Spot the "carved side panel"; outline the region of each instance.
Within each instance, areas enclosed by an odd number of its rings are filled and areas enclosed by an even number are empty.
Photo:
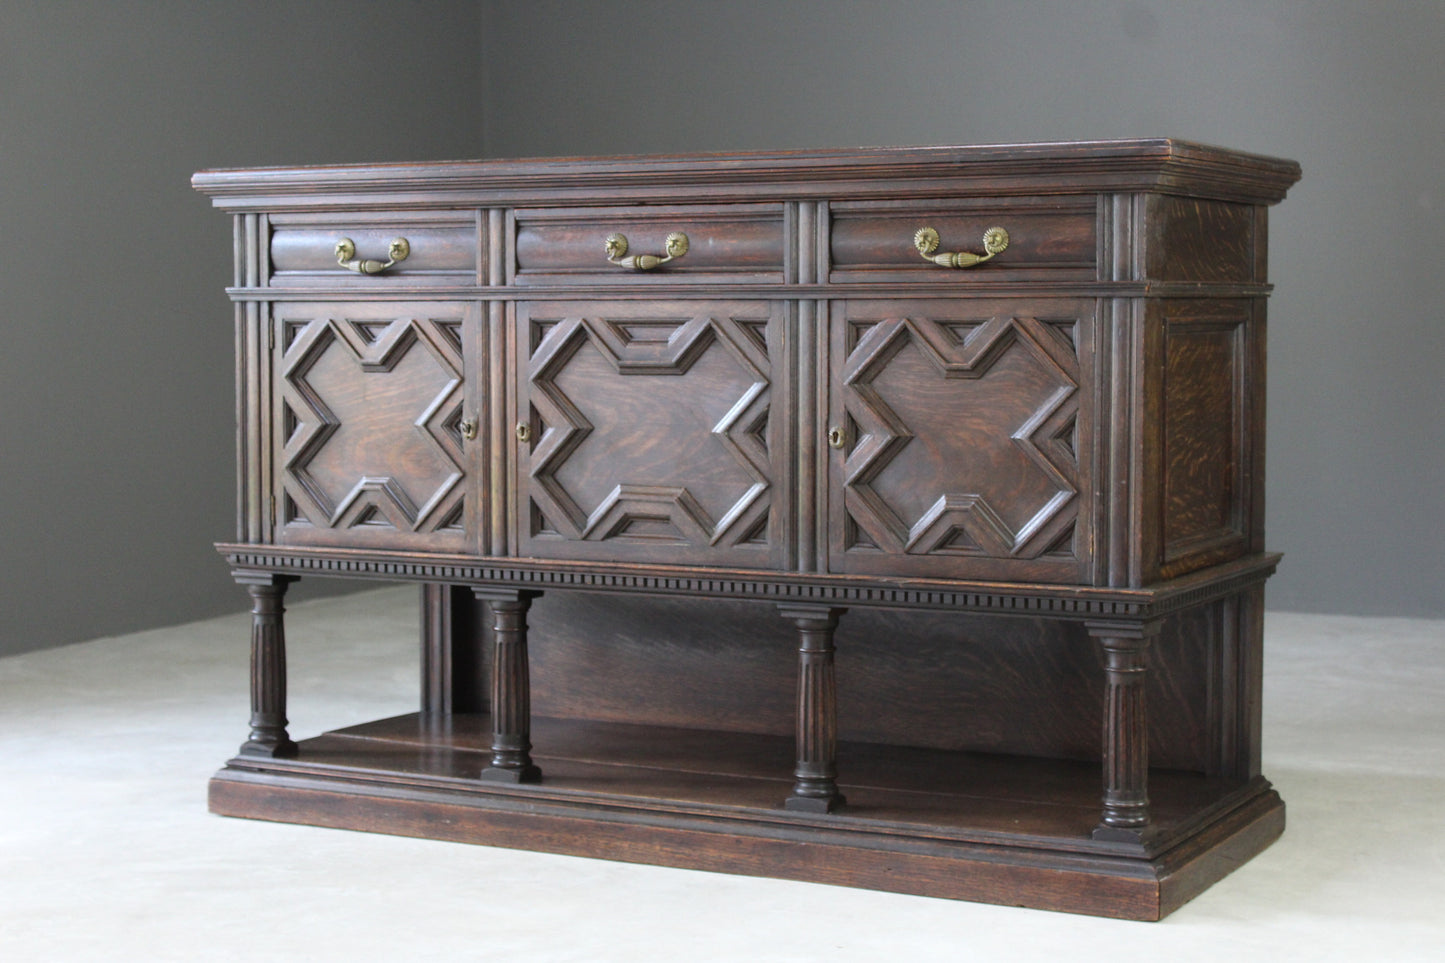
[[[1057,582],[1090,581],[1092,569],[1091,452],[1093,447],[1091,378],[1095,301],[1001,301],[960,299],[943,301],[837,302],[833,306],[831,426],[840,431],[842,445],[830,457],[830,563],[835,572],[963,578],[1015,578]]]
[[[379,303],[280,303],[273,308],[275,472],[275,539],[277,543],[461,551],[474,544],[478,496],[464,420],[479,420],[476,386],[468,384],[466,360],[478,341],[475,306],[453,303]]]
[[[538,557],[589,558],[767,567],[781,564],[787,496],[780,472],[787,463],[785,417],[773,417],[783,343],[784,306],[773,302],[648,302],[522,303],[517,308],[519,447],[517,478],[520,553]]]
[[[1251,494],[1250,383],[1250,300],[1168,301],[1164,308],[1163,332],[1162,515],[1159,528],[1162,534],[1161,576],[1166,578],[1244,554],[1247,546]]]

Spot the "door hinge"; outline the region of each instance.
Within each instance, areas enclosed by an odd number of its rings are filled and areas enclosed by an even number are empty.
[[[268,508],[269,524],[273,529],[276,525],[276,498],[274,494],[268,496]]]

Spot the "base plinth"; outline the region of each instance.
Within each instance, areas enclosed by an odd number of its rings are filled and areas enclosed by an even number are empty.
[[[236,757],[210,782],[211,811],[226,815],[829,884],[1141,920],[1159,920],[1268,846],[1284,829],[1284,805],[1263,778],[1232,786],[1194,774],[1163,771],[1150,774],[1156,821],[1144,839],[1112,840],[1096,838],[1098,768],[1088,764],[844,743],[838,755],[849,807],[830,814],[793,811],[785,805],[791,739],[643,726],[537,719],[534,727],[545,784],[519,785],[483,781],[490,722],[485,716],[457,716],[441,731],[421,716],[404,716],[304,740],[295,760]]]

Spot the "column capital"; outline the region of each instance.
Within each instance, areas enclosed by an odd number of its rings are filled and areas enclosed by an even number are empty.
[[[233,569],[232,576],[236,583],[243,586],[272,587],[282,588],[300,580],[300,576],[289,574],[250,569]]]
[[[1148,645],[1152,639],[1160,633],[1164,620],[1156,618],[1147,620],[1087,620],[1084,624],[1089,636],[1106,647],[1143,647]]]
[[[504,586],[482,585],[471,587],[476,598],[489,603],[529,602],[543,595],[542,591],[536,590],[511,588]]]
[[[848,608],[818,604],[784,602],[778,604],[777,608],[781,617],[796,623],[805,621],[823,623],[828,628],[835,628],[841,616],[847,612]]]

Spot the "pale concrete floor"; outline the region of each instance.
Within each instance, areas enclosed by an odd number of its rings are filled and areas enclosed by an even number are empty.
[[[1445,622],[1271,614],[1267,624],[1265,770],[1289,805],[1289,828],[1280,842],[1162,923],[1147,924],[217,817],[205,812],[206,781],[245,735],[249,616],[238,615],[0,660],[0,961],[193,961],[226,960],[832,961],[1083,960],[1443,960],[1445,948]],[[289,614],[292,734],[298,737],[415,708],[415,590],[403,587],[297,605]]]

